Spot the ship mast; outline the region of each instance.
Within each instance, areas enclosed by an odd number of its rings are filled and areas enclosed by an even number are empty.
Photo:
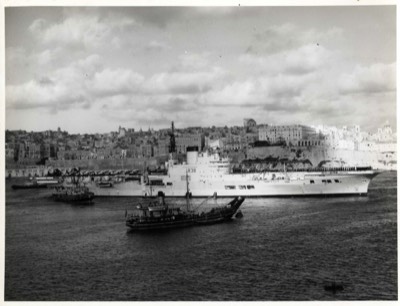
[[[190,200],[189,185],[189,178],[187,168],[186,171],[186,190],[187,188],[186,195],[187,209],[188,213],[190,209],[190,202],[189,198]]]

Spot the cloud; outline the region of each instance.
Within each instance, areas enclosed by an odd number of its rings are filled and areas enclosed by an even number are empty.
[[[112,123],[122,121],[155,126],[173,120],[181,125],[236,124],[244,117],[253,117],[260,122],[285,123],[296,122],[311,123],[315,120],[335,121],[352,120],[350,114],[359,122],[366,122],[361,116],[368,116],[364,110],[394,117],[396,88],[395,61],[387,56],[382,58],[372,47],[366,55],[355,46],[373,47],[373,38],[358,37],[360,27],[357,20],[350,19],[345,22],[339,14],[337,21],[329,20],[318,28],[309,13],[287,11],[295,17],[289,19],[282,8],[269,9],[228,7],[215,8],[203,7],[177,7],[83,8],[61,8],[50,18],[39,10],[27,22],[13,25],[16,30],[10,32],[6,53],[6,111],[25,113],[40,108],[41,113],[51,112],[56,115],[47,117],[56,118],[81,113],[100,114],[99,118],[109,118]],[[347,24],[357,25],[356,30]],[[290,19],[291,23],[281,22]]]
[[[216,106],[236,107],[240,106],[253,107],[262,107],[266,109],[269,107],[275,109],[290,110],[291,106],[285,106],[293,103],[294,99],[300,96],[310,82],[315,82],[315,76],[311,74],[306,76],[278,74],[279,75],[262,75],[249,77],[240,81],[235,81],[230,83],[224,84],[202,96],[202,101],[205,105]]]
[[[70,64],[70,66],[61,68],[56,70],[52,73],[47,75],[41,75],[37,78],[18,85],[10,85],[6,86],[6,104],[8,108],[15,109],[26,109],[41,108],[45,107],[51,109],[54,113],[58,110],[65,110],[77,104],[79,105],[83,103],[92,100],[86,86],[87,84],[86,79],[98,69],[100,69],[100,57],[97,55],[91,55],[86,58]]]
[[[133,27],[138,26],[134,19],[124,16],[116,14],[109,14],[103,17],[98,14],[87,14],[79,13],[75,10],[71,11],[67,10],[62,22],[54,24],[48,24],[44,19],[35,19],[28,29],[43,43],[49,46],[56,44],[71,48],[80,48],[82,47],[90,49],[97,48],[110,41],[120,34],[124,30]]]
[[[54,84],[51,82],[43,83],[43,80],[33,80],[18,86],[10,85],[6,87],[6,101],[8,108],[15,109],[26,109],[41,108],[45,107],[53,110],[60,109],[66,109],[75,104],[79,104],[85,102],[85,97],[79,91],[77,92],[70,91],[68,87],[62,84]]]
[[[47,86],[54,85],[54,82],[49,78],[44,76],[43,78],[42,76],[42,78],[38,80],[38,83],[43,86],[49,85]]]
[[[225,72],[219,68],[215,67],[208,71],[188,72],[183,71],[175,72],[165,72],[157,73],[150,77],[145,86],[145,90],[149,93],[157,93],[192,94],[205,92],[211,90],[215,81],[223,77]]]
[[[236,81],[226,84],[221,85],[221,87],[209,92],[201,97],[201,104],[209,106],[218,106],[228,107],[245,105],[252,104],[258,104],[262,103],[262,99],[259,92],[257,85],[257,80],[251,78],[241,81]]]
[[[149,107],[142,109],[114,109],[108,108],[104,109],[102,113],[104,117],[118,122],[135,122],[136,127],[138,125],[145,129],[151,126],[167,126],[171,121],[164,116],[166,115],[161,112],[156,111],[154,108]]]
[[[190,112],[194,111],[194,112],[199,108],[197,96],[190,95],[186,95],[178,96],[172,95],[165,101],[164,101],[162,96],[158,103],[156,103],[158,109],[162,110],[161,111],[173,113],[180,112]]]
[[[142,109],[154,105],[158,107],[156,111],[163,110],[168,111],[188,109],[196,101],[196,96],[211,90],[213,83],[225,73],[218,68],[212,68],[206,71],[192,72],[181,71],[156,73],[147,77],[128,68],[114,68],[104,67],[104,59],[96,53],[71,63],[67,66],[61,67],[48,74],[40,74],[34,79],[24,83],[12,86],[7,86],[7,109],[22,109],[45,108],[51,109],[53,113],[69,109],[73,107],[84,107],[89,108],[92,104],[97,103],[118,108],[129,108]]]
[[[165,28],[171,23],[169,22],[174,22],[178,20],[182,20],[182,18],[187,13],[188,9],[181,7],[136,7],[128,10],[128,12],[134,14],[138,21],[142,23],[143,25],[154,26],[161,28]]]
[[[166,43],[154,40],[152,41],[144,48],[148,51],[157,51],[155,52],[165,51],[171,49],[171,47],[167,44]]]
[[[322,31],[312,28],[303,29],[297,25],[290,23],[286,23],[278,25],[272,25],[265,30],[254,34],[252,42],[247,49],[247,53],[260,54],[273,54],[285,51],[299,48],[305,45],[319,45],[323,46],[328,42],[333,40],[336,41],[342,39],[343,31],[340,27],[335,27],[331,28],[326,31]]]
[[[305,45],[295,49],[284,51],[270,55],[266,55],[244,54],[239,57],[239,61],[246,65],[248,65],[256,71],[261,71],[270,74],[278,74],[282,73],[289,74],[298,74],[298,75],[310,73],[314,71],[324,69],[331,59],[332,53],[323,47],[316,44],[311,45]]]
[[[185,52],[185,53],[179,56],[180,64],[182,65],[182,69],[187,69],[204,70],[209,64],[210,66],[210,61],[209,59],[211,55],[210,52],[196,53],[189,53]]]
[[[40,18],[35,20],[34,20],[32,24],[29,27],[30,32],[33,34],[38,34],[42,32],[45,28],[47,24],[46,20]]]
[[[306,76],[290,75],[280,74],[276,76],[266,77],[261,77],[258,79],[259,85],[259,91],[258,95],[261,97],[264,97],[264,101],[268,101],[270,105],[277,103],[277,105],[282,105],[281,101],[285,101],[289,102],[296,98],[301,97],[304,91],[308,86],[312,82],[317,82],[316,76],[311,74]]]
[[[340,77],[338,81],[340,93],[344,94],[363,93],[377,93],[394,91],[396,88],[396,64],[394,63],[388,64],[378,63],[366,67],[364,66],[357,66],[351,73],[343,74]]]
[[[209,22],[210,16],[213,18],[226,18],[235,16],[238,12],[238,8],[229,6],[221,7],[170,7],[166,6],[164,7],[139,7],[131,8],[128,12],[134,14],[137,20],[141,22],[141,24],[149,26],[155,26],[161,29],[165,29],[174,25],[180,25],[195,21],[195,22],[204,21]],[[243,12],[253,12],[258,10],[249,8],[240,10]]]
[[[127,69],[114,69],[106,68],[106,69],[99,71],[94,74],[93,78],[90,83],[88,90],[92,91],[94,94],[104,96],[125,93],[136,92],[141,91],[141,86],[145,78],[140,74],[139,74]]]

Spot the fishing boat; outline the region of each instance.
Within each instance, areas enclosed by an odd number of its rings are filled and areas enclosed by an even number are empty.
[[[57,201],[68,202],[87,202],[91,203],[94,197],[94,193],[89,191],[90,190],[86,187],[82,186],[58,186],[54,188],[54,191],[52,195],[53,199]]]
[[[246,198],[242,197],[236,197],[227,204],[221,207],[217,207],[205,212],[200,213],[190,209],[184,210],[180,207],[165,204],[164,196],[163,192],[159,192],[158,197],[158,202],[147,205],[138,205],[134,213],[130,214],[125,211],[126,226],[133,230],[141,231],[144,230],[154,230],[176,228],[219,223],[229,221],[237,213],[239,208]]]

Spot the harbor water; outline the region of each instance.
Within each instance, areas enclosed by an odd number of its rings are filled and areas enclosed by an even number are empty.
[[[371,182],[368,196],[360,197],[264,198],[246,199],[241,208],[244,217],[227,223],[156,232],[131,233],[125,225],[125,210],[131,211],[143,199],[135,198],[96,198],[91,205],[60,203],[52,200],[48,189],[11,190],[12,180],[6,182],[5,301],[215,301],[224,300],[247,301],[378,300],[397,300],[397,172],[383,172]],[[333,283],[342,285],[344,289],[334,292],[325,289]],[[214,200],[210,200],[201,207],[212,207]],[[192,205],[198,205],[204,200],[194,199]],[[231,199],[217,199],[219,205]],[[184,200],[178,200],[178,204],[185,205]],[[176,202],[167,198],[166,203]]]

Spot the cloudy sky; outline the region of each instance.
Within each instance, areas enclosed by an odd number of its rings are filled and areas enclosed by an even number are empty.
[[[190,126],[225,126],[242,125],[243,118],[253,118],[259,123],[275,124],[342,125],[360,124],[363,130],[374,131],[388,119],[394,129],[396,124],[396,10],[394,6],[349,7],[189,7],[69,8],[65,7],[17,8],[5,8],[6,36],[6,128],[40,131],[59,127],[72,133],[108,132],[117,129],[119,125],[129,128],[167,128],[173,120],[178,128]]]

